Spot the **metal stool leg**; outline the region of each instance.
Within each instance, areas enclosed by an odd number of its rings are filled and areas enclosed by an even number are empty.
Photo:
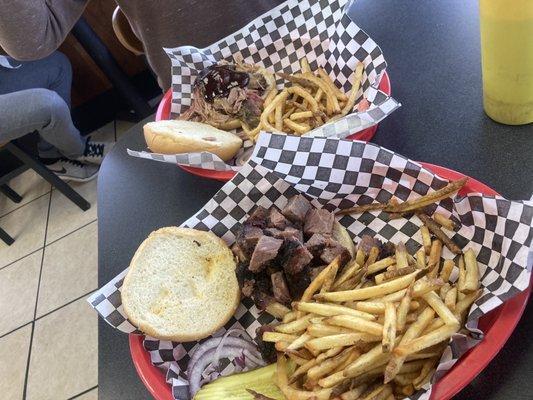
[[[0,229],[0,239],[8,245],[10,246],[10,245],[14,243],[14,239],[5,231],[1,228]]]
[[[18,146],[16,143],[11,142],[5,145],[5,148],[40,175],[42,177],[46,180],[80,208],[84,211],[88,210],[90,207],[90,203],[88,202],[66,183],[42,164],[35,156],[31,155]]]
[[[14,202],[16,203],[20,203],[22,201],[22,197],[10,187],[6,184],[2,184],[4,185],[0,185],[0,192],[1,192]]]

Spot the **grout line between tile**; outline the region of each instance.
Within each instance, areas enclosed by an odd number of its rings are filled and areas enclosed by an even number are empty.
[[[45,231],[43,243],[43,249],[40,268],[39,275],[38,284],[35,302],[33,320],[31,323],[31,330],[30,341],[28,351],[27,363],[26,367],[24,383],[23,394],[23,400],[26,400],[27,396],[27,387],[29,375],[29,368],[30,364],[32,347],[33,343],[33,339],[35,327],[35,320],[37,309],[41,279],[44,259],[47,234],[48,225],[51,207],[52,193],[50,190],[49,197],[49,202],[48,207],[45,227]]]
[[[96,386],[94,386],[74,396],[67,399],[68,400],[72,400],[78,398],[83,395],[99,387],[98,386],[97,384]]]
[[[94,219],[87,223],[62,236],[50,242],[45,244],[45,247],[57,242],[58,241],[80,230],[97,221],[97,219]]]
[[[3,214],[0,214],[0,218],[2,218],[10,214],[35,201],[36,200],[40,199],[40,198],[49,194],[51,190],[51,189],[45,193],[21,205],[20,205],[13,209]]]
[[[98,288],[98,287],[94,289],[72,300],[71,300],[64,304],[38,317],[35,317],[34,321],[37,321],[61,309],[85,297],[95,292]]]
[[[0,339],[4,337],[9,335],[9,334],[13,333],[18,330],[32,323],[34,321],[30,321],[22,325],[17,327],[18,328],[13,329],[10,331],[1,335],[0,334]]]
[[[9,263],[1,267],[0,266],[0,270],[1,270],[10,266],[19,261],[39,251],[44,249],[44,247],[39,247],[39,248]]]

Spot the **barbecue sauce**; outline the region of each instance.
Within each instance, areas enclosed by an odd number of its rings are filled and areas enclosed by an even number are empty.
[[[244,88],[248,85],[250,78],[249,73],[235,71],[233,66],[215,64],[204,69],[200,72],[195,82],[195,86],[201,86],[204,98],[207,102],[212,103],[216,97],[220,97],[224,98],[228,96],[232,88],[237,87]]]

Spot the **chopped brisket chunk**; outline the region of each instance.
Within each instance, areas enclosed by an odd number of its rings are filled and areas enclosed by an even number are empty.
[[[362,249],[368,255],[371,249],[371,248],[375,246],[378,247],[382,244],[381,243],[380,241],[368,235],[363,235],[358,245],[358,249]]]
[[[291,296],[294,299],[300,299],[304,292],[311,282],[311,269],[307,266],[300,271],[302,272],[292,275],[287,275],[286,273],[286,278]]]
[[[320,259],[327,264],[331,263],[338,255],[340,258],[339,262],[341,267],[351,259],[351,255],[348,249],[343,246],[337,242],[333,240],[331,240],[326,247],[325,247],[320,255]]]
[[[309,272],[310,280],[310,281],[314,280],[316,277],[323,269],[327,267],[327,265],[321,265],[319,266],[310,268],[310,274]]]
[[[249,266],[249,270],[253,272],[258,272],[265,268],[270,261],[277,257],[280,248],[284,241],[269,236],[263,235],[258,241],[251,258]]]
[[[395,244],[391,242],[386,242],[380,246],[380,250],[379,259],[385,258],[394,255],[396,250]]]
[[[270,277],[271,277],[272,286],[274,297],[277,301],[283,304],[288,304],[292,301],[289,291],[284,275],[282,271],[274,272]]]
[[[284,269],[287,274],[292,275],[299,273],[306,266],[313,260],[313,256],[301,242],[293,239],[289,239],[285,241],[284,251],[282,257],[282,264]]]
[[[266,228],[264,231],[265,234],[276,238],[285,240],[286,239],[296,239],[303,242],[303,235],[302,231],[293,227],[288,227],[282,230],[275,228]]]
[[[276,207],[272,207],[270,210],[269,215],[267,226],[270,228],[275,228],[280,230],[284,230],[288,225],[289,227],[290,223],[281,213]]]
[[[263,325],[256,329],[256,341],[260,352],[262,357],[267,363],[271,363],[276,362],[277,351],[276,351],[274,343],[270,342],[264,342],[262,339],[264,332],[273,331],[274,327],[271,325]]]
[[[302,223],[304,222],[306,214],[312,207],[309,201],[302,195],[296,195],[289,199],[287,205],[283,208],[282,213],[283,215],[293,222]]]
[[[263,232],[261,228],[254,226],[245,223],[237,236],[236,240],[237,244],[242,252],[246,259],[250,258],[259,239],[263,236]]]
[[[330,241],[329,237],[319,233],[314,233],[311,237],[305,244],[306,248],[316,257],[319,257],[323,250]]]
[[[246,222],[246,224],[262,228],[266,227],[269,214],[268,210],[261,206],[257,206],[252,213],[251,213]]]
[[[252,297],[253,292],[255,283],[255,280],[252,279],[252,280],[245,279],[243,284],[242,287],[241,292],[244,297]]]
[[[310,236],[317,233],[324,234],[331,234],[333,229],[334,217],[332,213],[327,210],[323,209],[311,209],[307,214],[305,218],[304,229],[305,235]]]
[[[236,241],[231,247],[231,249],[235,257],[241,262],[246,261],[247,257],[246,256]]]

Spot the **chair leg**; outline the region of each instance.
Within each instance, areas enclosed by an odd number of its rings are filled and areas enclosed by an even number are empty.
[[[80,208],[84,211],[88,210],[91,205],[79,194],[66,183],[42,164],[36,157],[30,154],[25,151],[15,143],[11,142],[5,145],[5,148],[40,175],[40,176],[46,180]]]
[[[0,239],[8,245],[10,246],[10,245],[14,243],[14,239],[5,231],[1,228],[0,229]]]
[[[16,203],[20,203],[22,201],[22,197],[9,186],[7,184],[3,184],[1,185],[0,186],[0,192],[1,192],[14,202]]]

